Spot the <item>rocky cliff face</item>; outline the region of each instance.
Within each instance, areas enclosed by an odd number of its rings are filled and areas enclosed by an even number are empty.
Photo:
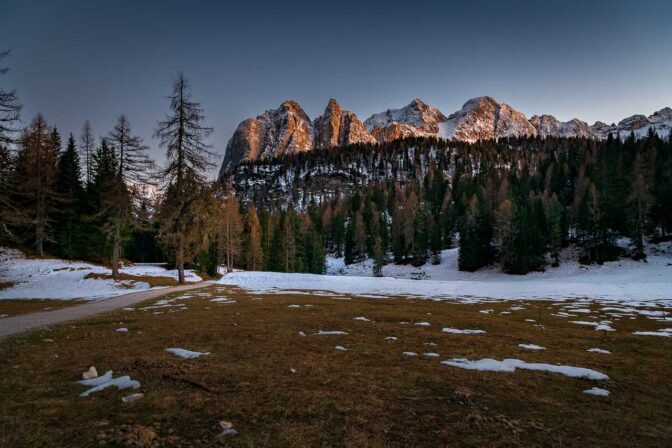
[[[330,99],[323,115],[314,120],[313,125],[315,136],[315,148],[320,149],[360,143],[376,143],[376,139],[373,137],[355,114],[349,111],[343,110],[336,100]]]
[[[587,123],[576,118],[566,122],[562,122],[551,115],[543,115],[539,116],[535,115],[530,119],[530,123],[536,130],[538,135],[543,138],[550,137],[579,137],[590,138],[594,136],[593,132]]]
[[[262,159],[311,150],[314,148],[314,135],[312,123],[299,104],[293,101],[286,101],[277,109],[269,110],[254,118],[247,119],[240,124],[227,144],[223,165],[220,172],[226,172],[245,160],[251,160]]]
[[[235,168],[243,161],[273,158],[289,154],[308,151],[318,148],[325,148],[360,143],[376,143],[375,139],[364,126],[355,114],[343,109],[335,100],[331,99],[323,115],[317,118],[313,123],[297,102],[286,101],[277,109],[269,110],[254,118],[250,118],[241,122],[228,143],[220,173],[220,179],[227,172]]]
[[[490,97],[486,96],[471,99],[464,104],[461,110],[450,115],[447,120],[440,125],[440,137],[448,139],[452,138],[471,142],[483,139],[526,136],[535,136],[537,132],[533,125],[529,123],[525,115],[504,103],[499,103]]]
[[[414,99],[410,104],[400,109],[388,109],[387,111],[372,115],[363,123],[366,127],[377,140],[381,142],[410,137],[434,137],[438,136],[439,130],[439,123],[446,120],[445,115],[435,108],[418,99]]]

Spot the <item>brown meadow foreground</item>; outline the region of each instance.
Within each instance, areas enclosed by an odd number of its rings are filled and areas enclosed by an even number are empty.
[[[599,304],[589,304],[579,317],[559,317],[557,301],[496,302],[472,304],[402,298],[377,299],[297,291],[283,294],[254,294],[232,287],[212,286],[205,289],[176,294],[90,319],[37,331],[0,341],[0,447],[178,446],[290,447],[584,446],[672,446],[672,338],[632,335],[636,331],[657,331],[666,325],[638,314],[613,320],[613,333],[570,322],[607,319]],[[607,381],[597,381],[538,371],[492,372],[461,369],[439,363],[450,358],[517,360],[590,368],[609,376]],[[80,398],[87,387],[76,383],[91,365],[102,375],[112,369],[114,377],[128,375],[141,384],[138,390],[109,388]],[[176,347],[210,354],[185,360],[165,351]],[[480,334],[448,334],[442,328],[485,330]],[[581,393],[595,386],[610,391],[608,398]],[[121,397],[143,392],[144,397],[125,404]],[[537,344],[546,350],[525,350],[518,344]],[[217,437],[229,425],[238,435]],[[611,351],[611,355],[586,351],[591,347]],[[16,304],[15,311],[26,312],[32,306]],[[347,334],[315,334],[321,331]]]

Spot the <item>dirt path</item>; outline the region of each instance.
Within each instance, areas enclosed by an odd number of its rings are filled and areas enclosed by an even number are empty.
[[[52,311],[47,311],[0,319],[0,338],[17,334],[22,332],[63,322],[81,319],[97,314],[129,306],[170,293],[203,288],[214,283],[207,281],[198,283],[152,290],[147,290],[123,295],[107,299]]]

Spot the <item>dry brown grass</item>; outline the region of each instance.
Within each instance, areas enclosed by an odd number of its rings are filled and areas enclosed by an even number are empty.
[[[12,299],[10,300],[0,300],[0,315],[5,314],[9,317],[25,314],[58,309],[69,307],[81,304],[87,302],[82,300],[61,300],[39,299],[25,299],[18,300]],[[1,320],[0,325],[2,325]]]
[[[656,329],[662,325],[643,318],[620,320],[614,325],[618,332],[605,334],[549,315],[556,310],[547,302],[531,302],[526,309],[505,316],[497,313],[513,303],[473,305],[403,299],[389,300],[353,298],[349,301],[302,295],[255,295],[229,287],[213,287],[188,294],[208,293],[212,295],[183,300],[189,309],[175,313],[163,308],[114,312],[92,319],[35,332],[0,342],[0,447],[53,447],[124,446],[125,434],[139,424],[159,434],[155,446],[213,446],[221,419],[231,421],[240,435],[220,442],[231,447],[312,447],[563,446],[671,446],[672,342],[666,338],[632,336],[632,330]],[[518,371],[514,373],[476,372],[441,365],[439,361],[451,357],[479,358],[515,358],[593,368],[610,376],[609,382],[601,383],[542,372]],[[128,405],[119,400],[130,391],[107,390],[82,399],[77,396],[85,388],[74,383],[88,366],[95,365],[101,374],[108,369],[140,381],[146,398]],[[169,346],[213,353],[195,360],[181,360],[164,351]],[[440,332],[442,327],[485,329],[485,335],[451,335]],[[613,394],[607,398],[584,395],[582,390],[595,386],[605,387]],[[404,351],[441,353],[441,358],[403,357]],[[548,349],[537,353],[517,348],[518,343],[536,343]],[[347,331],[349,336],[313,336],[318,329]],[[208,301],[217,294],[238,301],[230,305]],[[611,356],[585,352],[593,346],[613,351]],[[431,327],[399,324],[403,321],[431,321]],[[543,331],[524,319],[542,320]],[[366,316],[376,323],[353,321],[355,316]],[[478,313],[484,307],[497,310],[491,316]],[[289,304],[310,304],[314,307],[288,308]],[[348,352],[335,351],[334,345],[346,345]],[[129,333],[114,332],[120,326],[129,327]],[[385,336],[398,336],[397,342],[386,342]]]
[[[171,286],[177,286],[178,284],[177,279],[170,277],[139,276],[122,273],[121,272],[117,281],[124,281],[143,282],[148,283],[150,287]],[[112,280],[112,274],[94,273],[89,273],[83,278],[88,279],[95,279]],[[128,288],[132,287],[129,283]]]

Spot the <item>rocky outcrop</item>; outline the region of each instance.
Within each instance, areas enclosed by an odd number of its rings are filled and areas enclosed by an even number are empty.
[[[243,161],[268,158],[312,150],[314,146],[314,135],[312,123],[299,104],[293,101],[284,101],[278,109],[269,110],[254,118],[247,119],[240,124],[227,144],[225,155],[220,174],[234,168]]]
[[[373,137],[355,114],[347,110],[343,110],[336,100],[330,99],[323,115],[314,120],[313,125],[315,136],[315,148],[320,149],[348,145],[358,143],[376,143],[376,139]]]
[[[441,138],[454,139],[472,142],[483,139],[495,139],[508,137],[535,136],[537,132],[534,126],[529,122],[524,114],[503,103],[499,103],[490,97],[486,96],[471,99],[464,104],[461,110],[449,116],[447,120],[440,125],[440,134]]]
[[[562,122],[551,115],[535,115],[529,120],[536,130],[538,135],[543,138],[550,137],[577,137],[590,138],[594,136],[590,126],[585,122],[575,118],[566,122]]]
[[[400,109],[388,109],[387,111],[372,115],[363,123],[366,127],[376,139],[380,142],[390,141],[410,137],[436,137],[439,133],[439,123],[446,120],[445,115],[437,109],[429,105],[418,99],[415,99],[406,106]]]

